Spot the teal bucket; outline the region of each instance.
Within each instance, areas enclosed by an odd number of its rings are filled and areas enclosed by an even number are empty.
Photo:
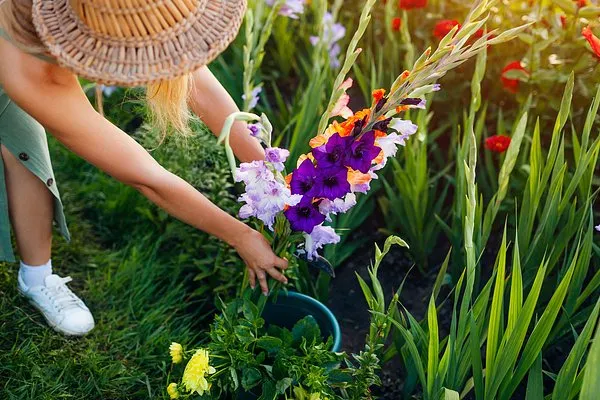
[[[309,296],[297,292],[289,291],[285,294],[282,290],[278,295],[276,301],[270,300],[266,305],[261,316],[265,321],[266,325],[274,325],[291,329],[300,320],[310,315],[316,320],[319,326],[324,340],[331,336],[333,340],[331,351],[336,352],[341,351],[341,330],[338,322],[333,313],[324,304]],[[239,400],[255,400],[259,398],[259,394],[251,392],[239,391],[237,398]]]
[[[339,324],[333,313],[324,304],[309,296],[296,292],[288,291],[286,295],[283,291],[278,294],[276,301],[269,301],[265,307],[262,315],[267,325],[271,324],[290,329],[301,319],[310,315],[315,318],[321,330],[324,341],[330,336],[333,338],[333,345],[331,351],[336,352],[341,351],[341,332]]]

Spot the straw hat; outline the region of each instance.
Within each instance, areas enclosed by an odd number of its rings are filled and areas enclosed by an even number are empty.
[[[90,80],[109,85],[138,86],[183,75],[207,64],[219,55],[236,36],[242,22],[247,0],[33,0],[32,16],[37,32],[52,56],[56,58],[59,64]]]

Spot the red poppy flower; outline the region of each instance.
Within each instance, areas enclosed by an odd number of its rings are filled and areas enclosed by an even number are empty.
[[[594,35],[590,27],[588,26],[583,29],[582,34],[587,40],[596,56],[600,58],[600,39]]]
[[[402,25],[402,21],[401,18],[395,17],[397,18],[393,18],[392,23],[392,30],[395,31],[400,31]]]
[[[501,79],[504,88],[510,92],[517,93],[519,89],[520,83],[519,79],[510,79],[505,76],[508,71],[516,70],[520,70],[529,75],[529,72],[523,65],[520,61],[514,61],[505,66],[506,67],[502,70]]]
[[[427,6],[427,0],[399,0],[399,8],[402,9],[407,10],[419,8],[423,8]]]
[[[573,0],[577,2],[578,7],[583,7],[587,6],[587,0]]]
[[[486,139],[485,144],[486,148],[492,151],[497,153],[501,153],[505,152],[508,148],[511,142],[511,137],[504,135],[495,135]]]
[[[560,20],[561,26],[564,30],[567,26],[567,17],[564,15],[560,15]]]
[[[441,40],[443,38],[456,26],[458,26],[460,30],[461,24],[456,20],[440,20],[435,26],[433,32],[434,36]]]

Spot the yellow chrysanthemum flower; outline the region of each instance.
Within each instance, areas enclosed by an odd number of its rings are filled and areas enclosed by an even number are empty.
[[[172,362],[175,364],[180,363],[183,359],[183,348],[181,344],[174,342],[169,346],[169,347],[171,358],[172,356]]]
[[[195,392],[201,395],[210,389],[210,385],[205,377],[216,372],[214,368],[209,365],[209,354],[207,350],[203,349],[199,349],[192,357],[185,368],[182,380],[186,390],[190,392]]]
[[[170,383],[167,387],[167,392],[171,400],[172,399],[178,399],[179,397],[178,385],[175,383]]]

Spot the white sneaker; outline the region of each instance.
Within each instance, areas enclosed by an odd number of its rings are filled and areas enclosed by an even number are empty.
[[[63,278],[55,274],[50,275],[46,277],[43,286],[27,287],[19,273],[18,278],[18,289],[29,301],[33,306],[40,310],[50,326],[56,331],[66,335],[75,336],[81,336],[91,331],[94,327],[94,320],[91,313],[82,300],[77,297],[65,284],[72,280],[71,277]]]

